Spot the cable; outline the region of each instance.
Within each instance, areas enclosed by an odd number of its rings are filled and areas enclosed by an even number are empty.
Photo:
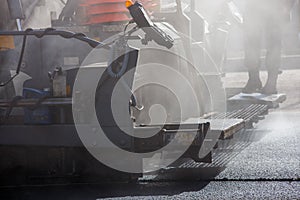
[[[88,44],[93,48],[100,46],[103,48],[110,49],[107,45],[92,39],[88,38],[85,34],[81,33],[74,33],[69,31],[57,30],[52,28],[48,28],[43,30],[38,30],[28,29],[25,31],[2,31],[0,32],[0,36],[8,36],[6,35],[15,36],[23,36],[25,35],[30,36],[34,36],[38,38],[39,38],[50,35],[53,36],[60,36],[67,39],[75,38],[75,39],[79,40]]]
[[[126,31],[129,25],[135,22],[132,20],[130,20],[126,25],[123,32],[123,36],[125,37],[126,33]]]
[[[24,35],[23,40],[22,46],[19,59],[17,68],[16,72],[17,73],[13,76],[7,81],[3,83],[0,83],[0,87],[3,87],[7,85],[12,81],[19,75],[21,68],[24,55],[27,39],[27,35]]]
[[[126,38],[126,30],[128,26],[131,22],[129,22],[125,27],[124,31],[124,35],[112,46],[111,55],[109,61],[109,65],[107,71],[110,76],[114,78],[119,78],[126,72],[129,61],[130,54],[129,56],[129,54],[131,50],[130,46],[127,44],[129,36],[130,37],[137,29],[138,31],[138,27],[136,26],[127,33],[128,34],[128,38]],[[119,72],[115,73],[112,66],[117,58],[116,57],[119,52],[117,52],[117,46],[122,46],[120,45],[124,45],[125,49],[124,58],[122,62],[122,66]]]
[[[110,76],[114,78],[119,78],[126,72],[129,60],[129,57],[130,49],[128,45],[126,45],[125,50],[124,56],[124,60],[123,60],[121,69],[117,73],[113,72],[113,68],[112,65],[113,65],[115,61],[114,60],[117,54],[116,47],[112,47],[113,48],[110,61],[109,62],[111,63],[108,67],[107,71]],[[113,45],[115,46],[117,44]]]

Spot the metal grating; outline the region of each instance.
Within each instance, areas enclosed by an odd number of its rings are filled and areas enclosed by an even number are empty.
[[[263,116],[267,114],[269,109],[268,105],[258,104],[251,104],[251,105],[244,107],[240,109],[225,113],[219,113],[210,117],[212,119],[241,119],[245,121],[246,125],[246,127],[252,127],[252,124],[258,122],[261,118],[261,116]]]

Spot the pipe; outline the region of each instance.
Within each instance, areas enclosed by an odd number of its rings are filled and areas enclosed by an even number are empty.
[[[38,102],[41,100],[37,99],[22,99],[16,102],[13,107],[33,107],[39,104],[39,106],[63,106],[72,105],[72,98],[46,98],[48,99],[44,99],[42,102]],[[0,108],[6,108],[11,107],[11,101],[0,100]]]
[[[21,19],[16,19],[17,30],[20,31],[22,31],[22,26]]]

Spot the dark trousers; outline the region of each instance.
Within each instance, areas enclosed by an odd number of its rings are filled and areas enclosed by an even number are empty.
[[[266,67],[269,73],[277,73],[281,65],[281,57],[282,37],[283,21],[278,12],[272,12],[268,13],[258,9],[248,9],[244,16],[244,27],[245,35],[244,33],[245,51],[245,65],[249,71],[255,71],[259,70],[261,63],[261,51],[264,38],[267,53],[266,56]]]

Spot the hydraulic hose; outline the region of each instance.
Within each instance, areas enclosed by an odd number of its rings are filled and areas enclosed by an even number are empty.
[[[116,45],[118,44],[114,44],[114,47],[113,45],[112,50],[109,62],[110,63],[108,67],[107,71],[110,76],[114,78],[119,78],[126,72],[129,61],[130,54],[129,56],[130,50],[130,48],[127,44],[125,48],[125,53],[121,68],[118,72],[114,72],[113,69],[113,65],[115,60],[118,53],[118,51]]]

